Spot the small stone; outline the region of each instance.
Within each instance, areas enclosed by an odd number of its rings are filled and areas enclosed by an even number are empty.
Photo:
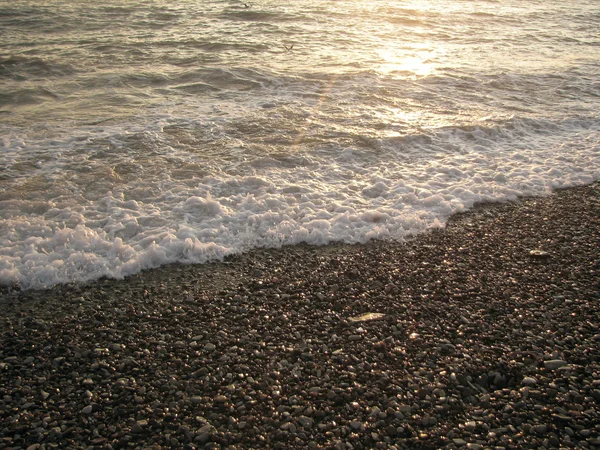
[[[437,424],[437,420],[435,417],[431,416],[427,417],[424,417],[422,421],[422,425],[425,427],[431,427],[436,425]]]
[[[350,425],[353,430],[360,430],[363,426],[362,422],[354,420],[350,422]]]
[[[476,426],[476,422],[474,421],[467,421],[464,425],[466,431],[471,432],[475,430]]]
[[[377,416],[381,411],[379,407],[378,406],[374,406],[371,410],[370,414],[368,415],[371,417]]]
[[[386,316],[382,313],[370,312],[372,313],[366,313],[359,316],[351,317],[348,319],[352,322],[361,322],[375,320],[383,317]]]
[[[440,346],[442,352],[449,353],[454,353],[456,350],[456,346],[450,343],[442,343]]]
[[[291,433],[295,433],[296,431],[296,427],[293,423],[289,422],[286,422],[280,426],[280,429],[287,431]]]
[[[202,397],[200,396],[192,396],[191,399],[190,398],[192,404],[201,404],[202,402]]]
[[[446,393],[443,389],[437,388],[435,389],[434,389],[433,393],[436,397],[440,398],[444,398],[448,395]]]
[[[203,432],[199,432],[195,437],[194,442],[196,442],[202,444],[203,444],[209,441],[210,437],[210,432],[205,431]]]
[[[208,342],[204,347],[204,350],[209,351],[214,351],[216,349],[216,345],[212,343]]]
[[[197,431],[200,433],[211,433],[215,431],[214,427],[211,425],[207,423],[206,423]]]
[[[522,381],[522,383],[521,384],[525,386],[529,386],[537,384],[537,380],[535,378],[531,377],[525,377]]]
[[[88,415],[92,413],[93,411],[93,406],[91,405],[87,405],[80,411],[84,414]]]
[[[545,368],[550,370],[554,370],[567,365],[569,364],[566,361],[558,359],[553,360],[545,361],[544,364]]]
[[[214,401],[217,403],[226,403],[227,401],[227,397],[223,395],[218,395],[214,397]]]
[[[565,414],[554,414],[552,417],[556,420],[567,422],[571,421],[572,419],[571,417]]]
[[[305,429],[312,428],[314,423],[313,419],[310,418],[306,416],[300,416],[298,419],[298,421],[302,427],[307,428]]]
[[[132,425],[131,432],[135,434],[143,433],[144,429],[147,425],[148,424],[147,420],[139,420],[133,426]]]
[[[550,254],[547,252],[540,249],[534,249],[529,252],[529,255],[534,258],[539,259],[546,259],[550,257]]]

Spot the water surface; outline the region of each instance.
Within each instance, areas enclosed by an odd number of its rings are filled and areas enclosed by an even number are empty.
[[[132,1],[125,2],[0,1],[0,284],[34,288],[107,276],[120,277],[170,262],[203,262],[257,247],[299,243],[364,242],[373,238],[400,239],[444,224],[450,214],[470,208],[477,202],[511,200],[523,195],[547,195],[552,188],[589,183],[600,177],[600,61],[599,10],[593,2],[533,1],[369,1],[347,0],[286,2],[259,0],[246,5],[235,1]]]

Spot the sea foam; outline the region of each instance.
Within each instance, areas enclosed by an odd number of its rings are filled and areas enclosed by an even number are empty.
[[[295,155],[296,164],[274,164],[263,158],[253,160],[251,174],[216,172],[209,175],[180,180],[171,174],[180,168],[168,162],[181,156],[176,148],[163,153],[164,161],[153,161],[162,174],[149,181],[137,176],[119,180],[102,197],[93,195],[87,200],[72,189],[69,195],[36,199],[7,194],[0,201],[0,283],[28,288],[41,288],[61,283],[93,280],[103,276],[119,278],[171,262],[202,263],[258,247],[275,247],[303,242],[318,245],[334,241],[357,243],[375,239],[401,240],[434,227],[443,227],[450,214],[468,209],[479,202],[514,200],[523,195],[548,195],[552,188],[591,183],[600,177],[600,152],[598,125],[595,120],[552,123],[515,119],[500,127],[449,127],[431,131],[426,137],[383,138],[369,148],[316,149]],[[52,143],[71,156],[63,160],[55,156],[56,171],[80,167],[73,155],[82,139]],[[17,139],[6,143],[10,154],[17,154],[23,143]],[[118,141],[124,138],[112,135],[111,139]],[[106,170],[105,163],[95,169]]]

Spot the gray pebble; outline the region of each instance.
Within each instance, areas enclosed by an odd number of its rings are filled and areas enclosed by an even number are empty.
[[[545,368],[549,369],[550,370],[554,370],[567,365],[569,364],[566,361],[558,359],[553,360],[545,361],[544,364]]]
[[[526,377],[522,380],[521,384],[525,386],[531,386],[537,384],[537,380],[535,378],[531,377]]]

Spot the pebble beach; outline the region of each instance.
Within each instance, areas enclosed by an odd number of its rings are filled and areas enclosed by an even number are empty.
[[[419,235],[406,242],[373,241],[364,245],[295,246],[249,252],[215,264],[166,266],[120,280],[104,279],[88,284],[58,286],[45,291],[2,289],[0,299],[0,449],[198,449],[202,448],[361,449],[447,449],[600,448],[600,183],[561,190],[546,198],[526,198],[514,203],[486,204],[452,217],[445,228]]]

